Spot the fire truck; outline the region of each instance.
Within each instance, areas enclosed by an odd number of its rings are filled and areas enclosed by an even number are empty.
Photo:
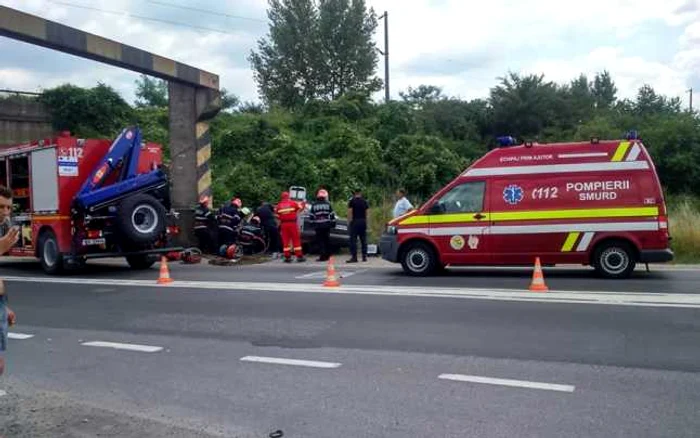
[[[99,139],[79,139],[64,131],[58,136],[28,143],[0,148],[0,183],[11,189],[13,194],[13,212],[10,225],[20,228],[20,238],[16,246],[10,250],[9,255],[39,258],[45,273],[59,275],[64,269],[80,267],[90,258],[124,257],[133,269],[148,269],[157,261],[156,255],[182,249],[168,246],[169,237],[178,230],[173,224],[174,214],[171,209],[168,178],[162,167],[162,147],[154,143],[144,143],[138,126],[124,129],[114,141]]]

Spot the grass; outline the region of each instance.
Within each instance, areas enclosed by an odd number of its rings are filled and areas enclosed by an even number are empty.
[[[674,263],[696,263],[700,262],[700,208],[697,200],[686,198],[674,200],[669,203],[669,229],[672,240],[671,245],[675,255]]]

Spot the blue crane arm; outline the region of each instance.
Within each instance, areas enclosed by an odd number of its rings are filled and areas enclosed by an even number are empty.
[[[128,127],[116,138],[103,158],[96,166],[77,194],[74,201],[77,206],[88,209],[96,208],[119,200],[132,193],[159,187],[167,184],[167,178],[161,170],[157,169],[145,174],[138,174],[138,166],[141,148],[141,131],[136,127]],[[103,186],[103,184],[116,169],[120,169],[120,174],[113,184]]]
[[[122,171],[120,176],[116,182],[120,182],[137,176],[138,165],[141,147],[141,131],[136,127],[128,127],[122,131],[112,144],[106,154],[94,169],[90,176],[84,183],[77,195],[78,198],[95,190],[101,187],[105,180],[120,166]]]

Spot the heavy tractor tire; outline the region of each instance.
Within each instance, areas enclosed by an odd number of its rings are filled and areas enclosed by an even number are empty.
[[[166,217],[167,213],[165,207],[156,199],[150,195],[140,194],[125,198],[118,206],[117,218],[117,222],[122,235],[129,243],[139,245],[153,243],[166,229]]]

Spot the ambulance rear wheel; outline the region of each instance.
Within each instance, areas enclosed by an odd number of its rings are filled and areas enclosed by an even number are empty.
[[[64,267],[64,263],[63,256],[60,251],[59,246],[55,234],[51,231],[46,231],[40,237],[38,246],[39,250],[39,257],[43,270],[48,274],[53,275],[61,273]]]
[[[429,276],[436,272],[439,265],[439,260],[431,246],[421,242],[417,242],[409,245],[402,253],[401,262],[404,272],[412,276]]]
[[[631,245],[625,242],[619,241],[613,241],[601,244],[596,250],[594,256],[593,264],[598,274],[606,278],[615,279],[626,278],[630,277],[636,266],[635,252]]]

